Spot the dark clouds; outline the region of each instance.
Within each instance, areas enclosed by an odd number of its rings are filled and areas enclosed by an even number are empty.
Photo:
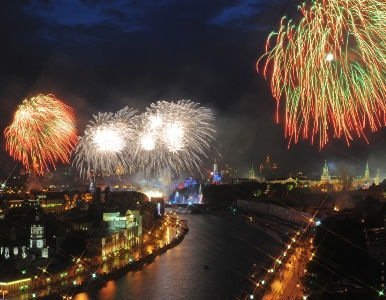
[[[219,147],[225,161],[246,170],[252,161],[260,161],[269,152],[284,170],[302,169],[319,172],[323,158],[342,159],[347,162],[360,163],[366,159],[373,150],[380,153],[385,141],[382,133],[375,135],[372,147],[357,141],[350,150],[341,141],[330,145],[322,152],[304,142],[288,150],[281,126],[274,124],[273,118],[275,106],[266,83],[255,71],[255,62],[262,52],[267,34],[277,26],[282,16],[293,12],[295,4],[287,0],[202,1],[198,0],[173,1],[75,0],[43,0],[39,1],[7,1],[2,4],[0,34],[1,41],[0,54],[0,97],[2,104],[0,125],[2,129],[10,120],[12,113],[21,99],[36,92],[52,92],[76,108],[80,130],[96,111],[114,111],[126,105],[142,108],[155,100],[188,98],[214,108],[218,121]]]

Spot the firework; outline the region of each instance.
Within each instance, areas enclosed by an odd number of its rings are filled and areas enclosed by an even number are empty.
[[[304,4],[300,7],[302,16],[298,23],[283,18],[279,31],[270,35],[267,42],[267,51],[258,61],[257,68],[270,81],[272,93],[277,103],[276,121],[278,122],[280,112],[284,110],[285,134],[289,141],[296,143],[300,138],[311,138],[312,144],[318,136],[320,149],[332,138],[345,138],[348,144],[355,137],[361,137],[367,140],[365,134],[367,130],[375,131],[386,124],[385,108],[386,80],[386,0],[320,0],[313,1],[311,6]],[[284,108],[279,104],[285,100]],[[270,45],[273,38],[276,43]]]
[[[22,162],[27,171],[32,170],[38,174],[42,174],[50,167],[55,168],[55,164],[59,161],[64,163],[68,163],[70,154],[76,143],[77,139],[74,114],[73,109],[62,102],[53,95],[40,95],[24,100],[15,113],[12,123],[5,129],[6,149],[14,159]]]
[[[94,119],[87,126],[83,136],[80,139],[75,151],[75,158],[74,163],[80,171],[82,177],[84,176],[89,177],[93,175],[122,175],[130,172],[134,166],[132,151],[133,135],[133,117],[136,112],[127,107],[115,113],[99,113],[93,116]]]
[[[214,118],[211,110],[200,106],[196,103],[186,100],[181,100],[177,102],[160,101],[151,105],[143,114],[137,117],[136,122],[136,146],[134,154],[136,159],[142,167],[147,173],[158,173],[167,168],[176,174],[185,169],[199,169],[202,157],[205,157],[210,148],[210,144],[214,139],[214,129],[213,122]]]

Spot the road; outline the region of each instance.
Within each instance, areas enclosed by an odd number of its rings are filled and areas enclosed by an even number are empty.
[[[298,243],[299,244],[288,258],[283,266],[277,273],[272,281],[263,298],[263,300],[289,300],[306,299],[303,297],[306,297],[303,292],[303,288],[301,279],[307,271],[307,264],[310,260],[312,256],[312,249],[309,241],[304,241]]]

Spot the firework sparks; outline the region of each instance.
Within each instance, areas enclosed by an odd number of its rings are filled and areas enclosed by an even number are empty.
[[[76,144],[77,138],[74,113],[72,108],[66,105],[53,95],[40,95],[24,100],[15,113],[12,123],[5,129],[6,149],[14,159],[20,161],[26,169],[28,171],[32,170],[38,174],[42,174],[50,167],[55,168],[55,164],[59,161],[64,163],[68,163],[71,152]]]
[[[137,112],[127,107],[115,113],[100,113],[94,116],[94,118],[87,127],[76,148],[74,164],[80,170],[81,176],[89,176],[100,174],[104,175],[123,174],[129,173],[134,168],[134,163],[132,157],[133,127],[133,116]]]
[[[280,103],[285,100],[284,112],[285,134],[289,139],[289,143],[298,141],[300,137],[313,140],[318,136],[320,149],[332,138],[345,138],[348,144],[355,137],[361,137],[367,140],[365,134],[367,130],[375,131],[386,124],[386,105],[384,98],[386,91],[386,25],[386,2],[382,0],[314,0],[311,6],[304,4],[300,7],[302,17],[298,24],[283,18],[279,32],[271,34],[267,42],[267,53],[257,62],[257,68],[266,78],[270,77],[271,89],[277,104],[277,112],[276,119],[278,123],[281,109]],[[271,47],[270,40],[275,38],[275,45]]]
[[[172,172],[177,173],[184,169],[198,169],[202,158],[205,157],[210,148],[210,144],[213,140],[214,130],[213,122],[214,118],[211,110],[200,106],[196,103],[186,100],[181,100],[177,102],[160,101],[151,105],[146,112],[136,118],[136,134],[137,146],[135,150],[135,158],[147,173],[159,173],[164,169],[170,169]]]

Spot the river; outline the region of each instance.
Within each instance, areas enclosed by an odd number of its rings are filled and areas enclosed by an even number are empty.
[[[246,286],[247,282],[247,275],[251,270],[253,263],[264,267],[273,259],[269,256],[278,253],[282,247],[281,243],[258,229],[246,224],[240,217],[226,216],[198,215],[180,215],[181,219],[187,219],[190,230],[183,241],[178,245],[155,259],[152,263],[135,272],[130,272],[117,281],[110,281],[100,290],[92,294],[81,293],[76,296],[75,300],[96,299],[108,300],[113,299],[207,299],[233,299],[238,297]]]

